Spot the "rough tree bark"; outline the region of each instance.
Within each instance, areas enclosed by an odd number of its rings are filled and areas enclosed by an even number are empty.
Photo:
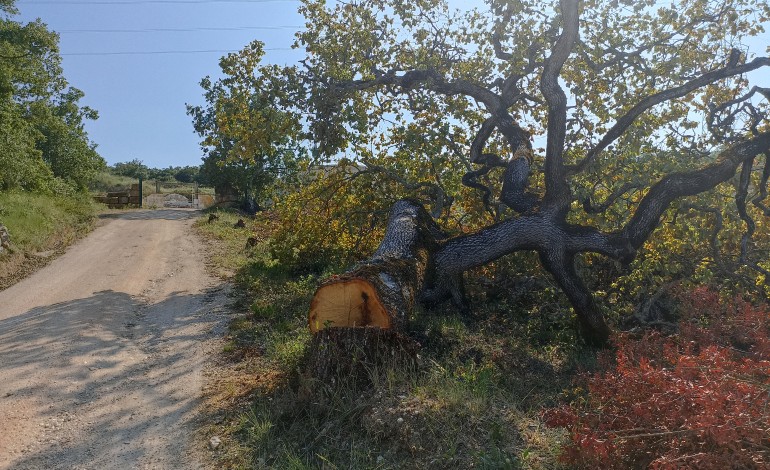
[[[309,316],[309,326],[314,335],[310,350],[307,369],[312,376],[324,382],[345,377],[354,381],[367,380],[373,372],[383,367],[412,365],[416,358],[417,344],[402,333],[426,284],[435,274],[431,259],[444,235],[421,204],[410,200],[402,200],[393,205],[385,235],[379,247],[370,259],[359,264],[347,273],[329,278],[320,285],[312,299]]]
[[[434,221],[420,203],[409,200],[402,200],[393,205],[385,235],[380,245],[372,257],[345,274],[332,277],[323,282],[316,292],[311,303],[309,318],[310,330],[314,333],[329,327],[376,327],[387,329],[402,330],[427,280],[433,277],[432,256],[444,235]]]

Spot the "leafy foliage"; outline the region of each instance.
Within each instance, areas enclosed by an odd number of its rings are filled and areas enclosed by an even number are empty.
[[[553,426],[566,426],[571,436],[563,457],[567,463],[584,468],[764,468],[769,464],[767,453],[770,443],[767,427],[770,417],[767,405],[770,386],[770,311],[766,305],[755,306],[740,299],[721,299],[717,292],[702,287],[686,294],[680,294],[681,316],[680,335],[667,338],[657,333],[647,333],[640,339],[620,334],[615,341],[616,352],[604,354],[601,371],[584,376],[586,395],[572,404],[546,412],[547,422]]]
[[[84,190],[89,180],[105,165],[103,159],[97,154],[84,129],[84,120],[97,119],[97,112],[87,107],[81,107],[78,103],[83,96],[82,91],[69,86],[62,74],[58,49],[58,36],[39,21],[23,24],[12,19],[15,9],[11,0],[0,4],[4,13],[0,20],[0,125],[4,138],[0,140],[0,190],[21,189],[50,192],[68,186],[73,189]]]
[[[270,242],[272,256],[282,265],[295,272],[320,272],[330,267],[342,267],[364,258],[374,251],[382,235],[390,206],[397,198],[399,187],[386,198],[378,191],[388,184],[370,173],[360,173],[358,168],[343,160],[336,165],[304,173],[307,181],[297,187],[292,185],[279,192],[276,198],[275,213],[279,225]]]
[[[266,196],[265,191],[278,175],[285,176],[294,171],[297,160],[301,159],[303,152],[296,140],[300,132],[300,124],[296,115],[285,111],[280,107],[281,95],[269,91],[279,89],[272,82],[284,73],[290,78],[291,69],[281,70],[274,66],[261,66],[260,62],[264,54],[263,43],[254,41],[239,52],[229,54],[220,60],[220,67],[224,78],[214,81],[207,77],[201,80],[206,106],[187,106],[187,113],[192,116],[194,129],[202,138],[201,147],[205,154],[203,166],[201,172],[208,182],[221,190],[231,189],[259,201]]]

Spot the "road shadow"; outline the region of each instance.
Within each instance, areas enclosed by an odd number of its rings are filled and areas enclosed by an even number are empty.
[[[195,209],[177,209],[168,208],[166,209],[144,209],[128,210],[124,212],[115,212],[100,214],[98,218],[103,219],[143,220],[154,220],[158,219],[173,220],[177,220],[194,219],[201,216],[201,210]]]
[[[0,407],[0,418],[5,433],[25,426],[34,428],[32,442],[23,442],[13,436],[0,437],[0,468],[27,469],[54,468],[59,469],[152,468],[156,461],[160,468],[191,468],[185,443],[189,441],[200,400],[200,370],[207,353],[200,346],[207,340],[221,333],[225,323],[222,312],[226,297],[219,286],[197,294],[173,293],[159,303],[147,304],[127,294],[109,290],[96,293],[89,297],[33,309],[21,315],[0,321],[0,397],[6,405]],[[34,422],[12,422],[23,403],[35,403],[35,412],[26,417]]]

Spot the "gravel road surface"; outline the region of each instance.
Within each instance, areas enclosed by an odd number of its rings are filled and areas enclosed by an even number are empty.
[[[105,223],[42,270],[0,293],[0,469],[203,469],[204,443],[193,443],[204,378],[202,373],[206,357],[213,352],[225,324],[226,286],[205,274],[203,244],[192,231],[197,211],[168,209],[125,212],[104,217]]]

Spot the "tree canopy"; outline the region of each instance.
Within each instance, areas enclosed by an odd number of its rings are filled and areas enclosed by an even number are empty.
[[[104,164],[84,129],[84,121],[98,118],[96,111],[78,103],[84,96],[80,90],[70,86],[63,76],[58,46],[58,35],[50,30],[39,20],[25,24],[13,20],[16,11],[12,1],[5,1],[0,4],[0,122],[5,138],[0,141],[0,190],[17,188],[43,190],[66,186],[78,189],[86,188],[87,183]]]
[[[204,152],[202,175],[209,183],[221,190],[234,190],[251,200],[264,198],[264,190],[278,175],[290,171],[302,156],[303,148],[298,142],[301,126],[297,115],[282,109],[287,81],[279,67],[259,64],[264,56],[263,43],[254,41],[238,52],[229,54],[221,59],[220,66],[224,78],[214,81],[208,76],[199,82],[204,92],[205,106],[187,105],[187,112],[192,117],[195,130],[202,139],[201,146]]]
[[[361,0],[329,4],[308,0],[300,8],[307,26],[297,34],[297,44],[308,56],[295,67],[271,68],[248,63],[247,76],[261,84],[244,99],[236,99],[244,113],[258,96],[291,124],[287,137],[302,136],[318,160],[346,156],[406,187],[417,188],[435,217],[457,222],[460,235],[444,240],[431,256],[435,274],[421,294],[424,303],[435,304],[461,289],[462,272],[519,251],[535,252],[573,306],[586,339],[603,343],[610,331],[577,265],[581,259],[598,255],[625,265],[633,262],[663,218],[672,210],[714,214],[711,265],[750,272],[757,284],[768,282],[770,262],[752,251],[759,215],[767,215],[770,136],[767,113],[770,90],[749,82],[749,73],[770,66],[770,59],[747,47],[747,40],[762,34],[770,13],[767,2],[748,0],[677,0],[663,5],[655,1],[488,1],[485,8],[466,11],[451,10],[444,0],[388,1]],[[724,264],[719,256],[721,214],[728,205],[728,200],[744,228],[736,260]],[[251,116],[243,121],[257,126],[241,131],[272,147],[265,135],[282,135]],[[209,96],[238,96],[231,82],[203,82]],[[458,223],[475,214],[479,222],[469,228]],[[236,161],[248,156],[240,152],[225,152]],[[208,114],[197,112],[197,123]]]

